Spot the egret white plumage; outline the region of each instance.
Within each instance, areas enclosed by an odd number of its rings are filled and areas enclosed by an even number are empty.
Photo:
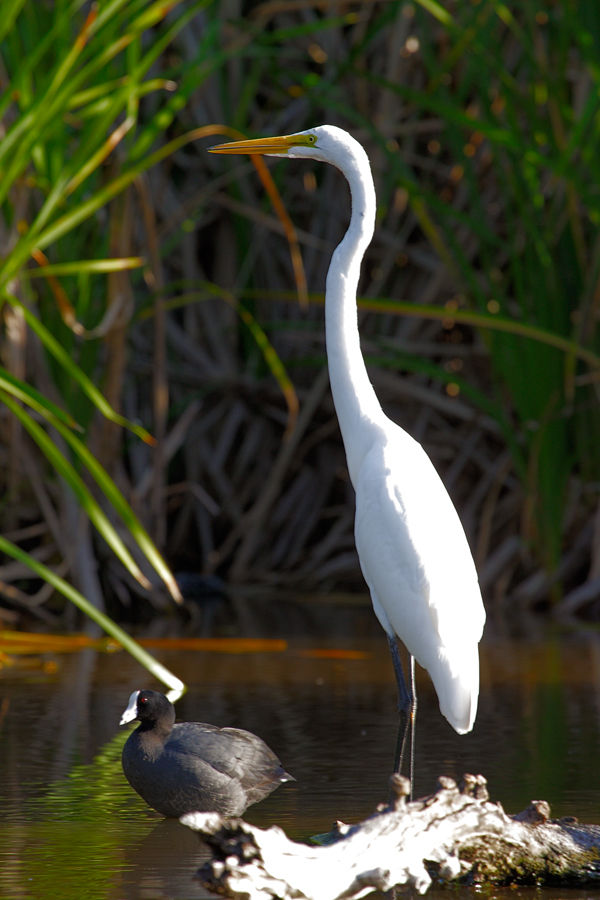
[[[345,447],[349,474],[356,493],[355,541],[362,571],[369,588],[375,613],[388,637],[400,693],[401,728],[399,736],[403,746],[407,723],[413,719],[416,701],[413,686],[408,694],[395,638],[401,638],[410,656],[429,672],[438,696],[441,712],[460,735],[470,731],[475,723],[479,690],[479,666],[478,645],[486,618],[474,563],[461,521],[439,475],[421,445],[384,414],[369,379],[360,348],[356,298],[361,261],[374,233],[376,206],[375,188],[367,155],[361,145],[341,128],[325,125],[292,135],[223,144],[212,148],[212,152],[316,159],[336,165],[348,180],[353,206],[349,228],[333,254],[326,281],[326,343],[331,389]]]

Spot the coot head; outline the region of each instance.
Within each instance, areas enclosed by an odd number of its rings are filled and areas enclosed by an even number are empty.
[[[165,695],[151,690],[136,690],[130,696],[128,705],[121,718],[120,726],[137,719],[141,722],[140,730],[154,729],[157,725],[161,730],[171,731],[175,721],[175,708]]]

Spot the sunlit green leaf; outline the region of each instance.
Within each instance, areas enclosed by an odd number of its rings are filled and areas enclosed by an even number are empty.
[[[147,589],[151,586],[112,525],[71,464],[44,430],[27,412],[6,393],[0,390],[0,399],[19,420],[59,474],[73,491],[79,503],[104,539],[133,576]],[[63,431],[64,426],[57,421],[54,426]],[[68,429],[64,429],[64,435],[69,434],[73,440],[74,436]]]
[[[26,322],[38,336],[49,353],[50,352],[79,385],[83,391],[106,418],[130,430],[148,443],[153,443],[153,439],[145,429],[128,421],[125,417],[121,416],[114,411],[104,397],[91,380],[75,362],[41,321],[23,304],[13,295],[2,290],[2,294],[8,302],[22,310]]]
[[[121,644],[138,662],[159,680],[174,691],[180,691],[184,689],[184,683],[156,660],[122,629],[107,616],[90,603],[80,592],[53,571],[4,537],[0,535],[0,551],[28,566],[40,578],[54,586],[56,590],[62,594],[105,631]]]

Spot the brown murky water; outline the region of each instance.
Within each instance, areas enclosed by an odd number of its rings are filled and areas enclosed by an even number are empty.
[[[192,898],[204,896],[191,877],[202,860],[196,836],[177,822],[165,820],[149,810],[127,785],[120,769],[120,749],[130,730],[117,724],[132,689],[142,687],[160,688],[125,653],[105,654],[87,650],[78,653],[21,661],[21,666],[0,670],[0,897],[38,900]],[[283,786],[245,816],[256,825],[280,824],[296,840],[327,830],[335,817],[352,822],[364,817],[385,797],[396,735],[395,688],[385,639],[368,608],[329,610],[328,617],[294,606],[262,631],[289,639],[287,651],[237,655],[209,652],[157,652],[158,657],[189,684],[189,691],[177,704],[178,719],[241,726],[262,735],[298,781]],[[488,779],[491,798],[501,800],[508,813],[524,808],[533,798],[549,800],[553,815],[576,815],[583,821],[600,822],[600,636],[595,633],[547,636],[533,641],[499,639],[488,633],[482,647],[482,687],[478,719],[473,733],[459,738],[439,714],[436,697],[425,673],[420,672],[416,778],[416,795],[433,791],[437,774],[483,773]],[[544,900],[564,897],[600,897],[600,891],[543,892]],[[510,897],[539,895],[540,891],[510,891]]]

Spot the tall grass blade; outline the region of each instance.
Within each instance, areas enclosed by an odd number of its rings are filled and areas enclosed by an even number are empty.
[[[50,569],[4,537],[0,535],[0,551],[17,560],[27,566],[42,579],[50,584],[119,643],[136,660],[163,684],[176,691],[183,691],[185,687],[184,683],[146,651],[122,629],[107,616],[90,603],[84,596],[67,582]]]
[[[150,588],[151,584],[141,571],[114,528],[73,467],[40,425],[17,403],[6,393],[0,391],[0,401],[6,405],[21,423],[58,473],[67,483],[77,498],[79,503],[104,539],[135,579],[146,589]],[[61,430],[65,427],[57,421],[55,426]]]

